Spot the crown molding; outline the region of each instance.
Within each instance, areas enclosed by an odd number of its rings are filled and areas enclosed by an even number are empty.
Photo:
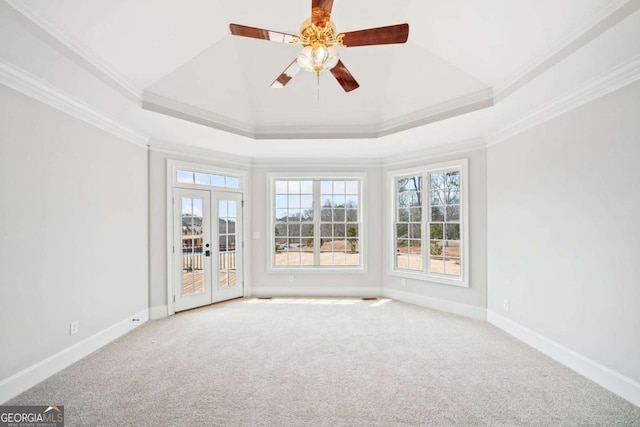
[[[468,140],[458,141],[453,143],[437,145],[429,149],[418,152],[390,157],[385,158],[383,163],[384,169],[397,169],[411,164],[428,162],[445,157],[456,156],[488,148],[486,142],[483,138],[474,138]]]
[[[227,166],[235,168],[239,167],[247,169],[251,167],[251,159],[246,157],[238,156],[210,149],[183,145],[155,139],[149,140],[149,150],[155,152],[163,153],[173,156],[189,157],[200,160],[210,162],[214,162],[223,166]]]
[[[328,126],[259,126],[255,128],[256,131],[253,138],[259,140],[272,140],[303,139],[307,140],[314,139],[374,139],[379,137],[376,126],[364,124],[358,125],[334,125],[332,124],[327,131]]]
[[[554,99],[516,121],[503,127],[487,138],[488,146],[496,145],[511,138],[516,135],[550,120],[597,99],[623,87],[640,80],[640,54],[580,86]]]
[[[375,139],[460,115],[481,109],[493,106],[493,91],[490,87],[483,90],[466,95],[405,115],[373,125],[364,124],[356,125],[332,125],[329,131],[324,127],[301,126],[297,127],[288,126],[284,127],[276,126],[257,126],[253,128],[253,138],[258,140],[267,139]]]
[[[384,136],[443,120],[486,108],[492,107],[494,104],[493,88],[486,88],[479,91],[446,101],[442,103],[438,104],[380,123],[377,130],[377,137]]]
[[[324,128],[296,127],[289,126],[283,127],[276,126],[256,127],[249,123],[237,120],[161,95],[144,90],[142,105],[143,109],[166,115],[209,127],[257,140],[290,139],[330,139],[353,138],[373,138],[377,136],[374,128],[370,128],[364,131],[362,126],[332,126],[328,133]]]
[[[278,158],[252,158],[232,155],[206,148],[192,147],[154,139],[149,140],[149,150],[174,156],[191,157],[202,160],[232,167],[253,168],[299,168],[299,166],[321,168],[395,168],[418,162],[424,162],[486,149],[487,145],[483,137],[438,145],[431,148],[409,154],[389,157],[371,158],[292,158],[288,159]]]
[[[599,8],[585,21],[572,31],[567,34],[549,50],[501,83],[495,85],[495,103],[500,102],[511,95],[531,81],[562,61],[593,40],[632,14],[640,9],[640,0],[610,0]]]
[[[365,124],[355,125],[332,125],[328,131],[326,127],[308,126],[254,126],[248,123],[233,119],[148,91],[144,91],[142,105],[143,109],[166,115],[250,138],[257,140],[292,139],[375,139],[424,125],[493,106],[493,91],[490,87],[485,89],[466,95],[399,117],[377,124],[369,125]]]
[[[351,169],[358,168],[378,168],[382,166],[383,160],[376,158],[367,159],[343,158],[337,158],[333,159],[327,158],[294,158],[288,159],[272,158],[254,158],[251,162],[252,167],[257,168],[298,168],[303,167],[328,168],[332,169],[339,168],[347,168]]]
[[[97,55],[68,36],[49,21],[38,14],[22,0],[3,0],[9,5],[40,28],[53,39],[61,44],[86,62],[104,76],[114,83],[128,95],[138,102],[142,100],[142,92],[136,88],[134,84],[117,72]]]
[[[198,124],[212,128],[255,139],[255,134],[252,126],[247,123],[232,119],[186,103],[182,102],[154,93],[144,90],[142,100],[142,108],[146,110],[166,115]]]
[[[400,156],[384,158],[358,159],[282,159],[252,158],[237,156],[204,148],[193,147],[152,139],[105,116],[94,109],[23,70],[0,58],[0,83],[67,114],[94,126],[130,143],[143,148],[172,155],[187,156],[214,161],[237,167],[297,167],[301,165],[316,167],[392,167],[417,161],[423,161],[445,156],[459,154],[485,148],[484,140],[476,139],[449,144],[442,144],[416,154],[412,153],[410,158]]]
[[[27,72],[0,58],[0,83],[67,114],[75,118],[83,121],[111,134],[123,140],[146,149],[148,144],[148,137],[121,124],[107,117],[90,106],[61,91]]]

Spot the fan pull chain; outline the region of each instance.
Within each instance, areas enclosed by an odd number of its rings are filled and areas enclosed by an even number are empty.
[[[318,105],[320,102],[320,73],[316,73],[317,75],[317,99]]]

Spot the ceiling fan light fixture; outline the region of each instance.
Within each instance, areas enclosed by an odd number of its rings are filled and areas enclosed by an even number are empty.
[[[297,62],[300,67],[309,72],[313,72],[319,74],[324,71],[332,68],[338,63],[339,59],[338,53],[336,49],[332,47],[327,47],[320,43],[313,46],[307,46],[297,55]]]

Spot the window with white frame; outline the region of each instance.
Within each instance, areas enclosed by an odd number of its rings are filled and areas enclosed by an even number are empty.
[[[466,160],[442,164],[419,170],[393,175],[394,200],[393,231],[394,253],[393,270],[398,273],[419,274],[439,282],[468,286],[467,261],[466,249],[467,245],[466,184]]]
[[[230,188],[236,189],[240,187],[240,181],[239,177],[235,176],[210,173],[204,173],[178,169],[176,172],[176,182],[182,184],[190,184]]]
[[[272,267],[277,268],[303,268],[307,267],[328,268],[359,268],[361,264],[361,232],[362,226],[361,209],[361,180],[356,178],[338,179],[287,179],[273,179],[273,252]]]
[[[396,267],[400,269],[419,271],[423,271],[422,236],[422,175],[413,175],[415,176],[404,177],[397,180],[396,233]]]

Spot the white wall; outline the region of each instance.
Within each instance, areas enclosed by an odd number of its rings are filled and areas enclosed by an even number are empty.
[[[164,307],[164,316],[166,316],[167,294],[167,223],[166,168],[166,155],[150,149],[149,154],[149,269],[149,302],[153,317],[161,316]],[[156,315],[152,312],[157,306],[160,314]]]
[[[464,158],[468,159],[469,196],[469,211],[470,279],[468,288],[442,284],[419,280],[406,279],[406,286],[401,286],[401,278],[385,272],[384,279],[385,290],[399,296],[406,293],[402,299],[416,302],[425,301],[423,297],[471,306],[470,311],[461,306],[452,310],[462,314],[471,315],[475,317],[483,317],[482,310],[486,308],[487,296],[486,255],[487,234],[486,225],[486,152],[483,148],[464,153],[408,162],[404,162],[400,165],[393,167],[387,167],[386,171],[392,171],[402,169],[418,168],[446,161]],[[385,235],[390,235],[391,218],[389,219],[387,206],[392,203],[393,195],[386,193],[385,202]],[[435,307],[451,310],[453,306],[430,304]],[[393,247],[393,242],[386,242],[386,248]],[[389,264],[388,260],[384,259],[385,265]],[[387,257],[391,254],[386,251]]]
[[[146,150],[121,140],[4,86],[0,86],[0,325],[0,343],[0,381],[127,318],[146,309],[148,305],[147,260],[147,231]],[[69,336],[69,322],[79,320],[79,333]]]
[[[635,83],[488,149],[488,275],[490,287],[488,305],[490,310],[635,381],[640,381],[640,284],[640,269],[638,245],[640,238],[640,170],[637,165],[640,160],[640,83]],[[504,299],[510,300],[510,312],[503,311]]]
[[[255,232],[260,233],[261,239],[252,241],[251,262],[251,295],[275,296],[279,295],[294,296],[306,295],[319,296],[382,296],[381,276],[382,272],[382,172],[380,167],[346,166],[331,165],[324,167],[311,164],[307,165],[295,162],[296,166],[283,165],[254,167],[252,171],[251,226],[249,232],[250,237]],[[363,273],[344,273],[332,271],[294,272],[267,272],[271,261],[269,257],[269,240],[268,201],[269,193],[267,184],[268,173],[315,172],[319,173],[364,172],[366,176],[364,213],[367,218],[363,234],[366,238],[363,246],[367,270]],[[289,275],[294,275],[294,281],[289,283]]]

